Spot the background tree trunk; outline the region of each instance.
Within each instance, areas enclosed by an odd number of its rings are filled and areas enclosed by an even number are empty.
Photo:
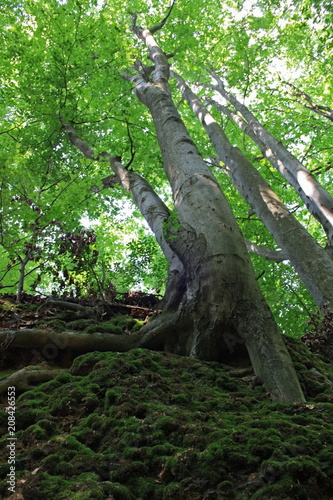
[[[24,283],[26,266],[29,261],[30,260],[28,255],[23,258],[23,260],[21,257],[20,262],[20,269],[19,280],[17,290],[16,299],[18,303],[20,303],[22,299],[22,294],[24,290]]]
[[[238,112],[242,115],[244,119],[240,118],[237,114],[231,111],[225,106],[216,106],[235,122],[258,146],[262,153],[269,161],[294,188],[308,209],[316,219],[320,222],[326,233],[329,247],[333,245],[333,198],[325,188],[320,184],[303,164],[283,146],[284,145],[268,132],[268,131],[246,106],[239,101],[236,97],[226,90],[223,82],[214,72],[210,72],[217,82],[216,90],[221,94],[221,96],[231,103]]]

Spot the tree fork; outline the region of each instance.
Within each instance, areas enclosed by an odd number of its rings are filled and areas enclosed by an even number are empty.
[[[205,163],[190,136],[172,100],[168,82],[169,70],[167,59],[148,30],[141,30],[140,35],[144,38],[150,57],[156,63],[149,82],[141,75],[132,78],[138,99],[149,109],[154,122],[165,170],[170,182],[179,223],[170,245],[183,264],[186,283],[186,290],[175,315],[176,323],[176,344],[172,349],[179,353],[207,360],[218,360],[225,345],[223,338],[231,327],[242,339],[248,350],[255,371],[275,400],[304,401],[304,397],[288,353],[270,311],[262,296],[255,278],[244,240],[229,206],[217,182]],[[156,326],[156,334],[163,332],[163,313],[158,324],[145,326],[149,338]],[[175,322],[170,319],[173,329]]]

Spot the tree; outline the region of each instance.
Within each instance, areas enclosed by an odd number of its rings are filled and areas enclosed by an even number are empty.
[[[107,160],[122,186],[132,192],[133,198],[152,229],[169,264],[169,279],[164,299],[165,305],[162,315],[141,329],[143,336],[140,345],[158,347],[182,354],[210,360],[222,360],[223,352],[230,349],[229,342],[245,344],[255,370],[275,399],[302,400],[302,393],[286,349],[278,332],[275,322],[258,286],[244,241],[231,210],[219,186],[189,135],[174,105],[169,84],[169,65],[168,58],[155,41],[153,34],[162,28],[171,11],[164,20],[149,30],[142,28],[136,24],[137,15],[133,15],[133,32],[146,43],[154,67],[148,68],[140,63],[135,77],[124,76],[134,82],[138,99],[148,108],[154,121],[164,166],[173,193],[174,211],[170,212],[148,183],[139,175],[126,169],[121,163],[121,159],[106,152],[98,155],[80,139],[71,125],[62,120],[69,139],[90,160]]]
[[[104,191],[84,208],[91,217],[110,206],[103,195],[108,187],[116,200],[124,196],[119,184],[129,192],[155,235],[169,266],[162,314],[143,327],[138,338],[130,340],[128,344],[156,348],[212,360],[222,360],[239,351],[246,350],[257,373],[274,399],[301,401],[303,397],[287,352],[272,315],[259,288],[243,237],[231,208],[209,161],[212,151],[210,144],[201,142],[199,129],[187,111],[178,112],[173,96],[179,96],[170,77],[170,50],[177,49],[174,66],[180,65],[184,77],[195,82],[202,73],[202,63],[217,46],[229,67],[228,84],[235,85],[242,75],[245,90],[263,77],[262,63],[273,57],[271,49],[285,42],[269,40],[267,48],[257,51],[263,44],[256,28],[259,22],[269,31],[280,13],[277,5],[272,15],[263,5],[260,16],[250,15],[245,26],[233,17],[233,3],[221,13],[209,2],[181,2],[160,21],[167,2],[147,6],[146,2],[131,2],[131,8],[142,15],[146,24],[155,16],[156,24],[149,30],[139,26],[137,13],[132,14],[132,29],[126,2],[117,2],[99,7],[93,2],[51,2],[43,9],[33,2],[18,2],[5,22],[7,57],[2,69],[8,85],[6,92],[5,124],[2,132],[6,145],[3,161],[9,165],[15,158],[14,145],[18,146],[22,171],[30,161],[36,163],[38,153],[52,150],[62,161],[64,169],[75,169],[79,179],[89,179],[90,184],[99,185],[102,175]],[[277,241],[288,259],[295,261],[295,246],[291,248],[284,233]],[[197,17],[200,8],[204,10],[205,26],[194,25],[194,37],[189,21]],[[327,263],[326,282],[331,283],[331,263]],[[29,79],[21,70],[23,66],[33,68]],[[25,53],[14,52],[18,38]],[[308,265],[300,255],[297,270]],[[331,298],[325,292],[318,299],[319,304]],[[252,155],[255,149],[244,142],[246,153]],[[231,129],[231,141],[242,142]],[[281,215],[276,212],[271,218],[275,225]],[[261,86],[256,96],[259,103],[264,91]],[[157,32],[163,46],[163,51],[154,37]],[[172,200],[167,195],[167,181],[172,191]],[[220,35],[223,14],[226,31]],[[243,160],[238,154],[236,174]],[[142,62],[147,50],[150,63]],[[251,241],[248,247],[260,249]],[[209,84],[209,76],[200,76]],[[306,286],[313,281],[314,270]],[[193,140],[200,145],[201,154]]]
[[[3,267],[0,268],[1,289],[16,289],[17,302],[20,302],[26,279],[29,279],[30,287],[35,288],[43,275],[48,275],[54,284],[58,284],[64,279],[58,272],[68,267],[73,267],[73,257],[77,257],[79,244],[72,252],[68,251],[65,259],[61,257],[66,253],[63,247],[70,239],[82,237],[80,230],[80,220],[82,216],[80,205],[87,195],[77,190],[80,184],[78,175],[70,175],[59,168],[56,172],[52,166],[51,159],[39,168],[34,167],[26,169],[24,177],[16,166],[1,168],[0,176],[1,182],[0,243]],[[70,207],[72,197],[77,199],[77,205]],[[63,218],[65,210],[67,218]]]

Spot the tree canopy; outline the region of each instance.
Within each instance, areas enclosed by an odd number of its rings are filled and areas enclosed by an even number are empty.
[[[1,98],[0,161],[1,200],[0,215],[0,292],[32,288],[42,293],[102,294],[111,284],[119,291],[137,288],[163,294],[166,284],[167,264],[155,239],[126,190],[108,178],[113,175],[104,152],[121,158],[122,164],[141,176],[150,184],[173,214],[174,206],[151,114],[135,96],[133,79],[138,72],[151,71],[145,43],[133,33],[133,15],[138,25],[150,28],[165,20],[164,27],[154,34],[175,72],[169,82],[179,112],[200,152],[225,194],[248,245],[258,282],[277,321],[286,333],[298,335],[304,332],[304,323],[317,306],[299,274],[273,235],[230,179],[230,167],[216,153],[208,136],[186,100],[176,79],[177,73],[198,96],[225,133],[232,146],[238,148],[280,198],[289,212],[321,247],[330,250],[332,233],[323,226],[294,185],[275,168],[251,135],[236,122],[242,117],[238,108],[219,91],[218,82],[256,117],[267,131],[285,146],[327,191],[332,194],[332,55],[333,39],[331,35],[332,15],[331,2],[300,0],[296,2],[246,1],[177,0],[170,11],[170,1],[129,1],[53,0],[43,4],[33,0],[13,0],[9,8],[0,7],[3,50],[0,91]],[[94,155],[84,155],[69,138],[69,126]],[[177,224],[177,216],[168,220]]]

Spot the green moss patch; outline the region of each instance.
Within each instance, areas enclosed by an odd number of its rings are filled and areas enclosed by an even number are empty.
[[[106,333],[119,334],[128,333],[131,331],[138,330],[143,324],[143,322],[123,314],[119,314],[106,321],[102,322],[95,322],[85,328],[85,333],[94,332]]]
[[[301,383],[307,392],[307,404],[272,403],[261,385],[252,387],[243,380],[230,377],[219,363],[208,363],[168,354],[138,349],[125,353],[105,353],[93,352],[76,358],[69,373],[62,373],[55,379],[21,395],[16,406],[17,440],[17,459],[16,463],[17,491],[26,499],[88,499],[145,500],[254,499],[317,500],[333,497],[333,417],[332,390],[327,366],[301,346],[298,351],[297,341],[290,341],[290,348],[300,371]],[[7,435],[1,440],[2,478],[7,474]],[[0,496],[5,499],[9,494],[5,478],[0,484]],[[315,367],[319,375],[310,372]],[[7,414],[1,413],[2,421]]]

